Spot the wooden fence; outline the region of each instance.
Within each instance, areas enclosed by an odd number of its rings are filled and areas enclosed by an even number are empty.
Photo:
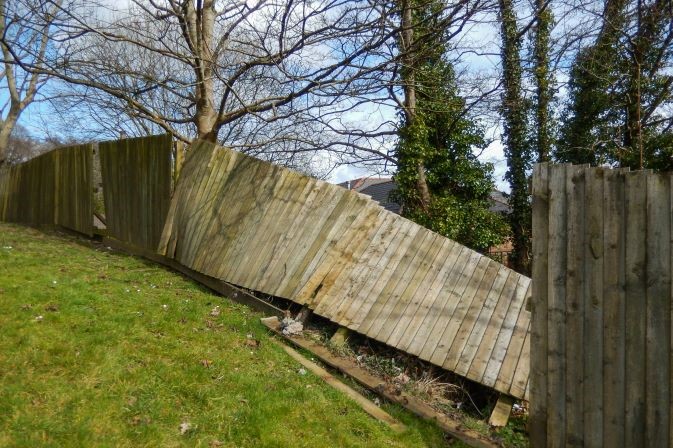
[[[199,272],[247,288],[306,304],[318,314],[349,328],[514,397],[528,398],[530,312],[526,308],[531,281],[492,260],[386,210],[365,196],[232,151],[201,142],[193,146],[178,181],[159,248],[160,252]]]
[[[533,307],[531,361],[531,446],[652,447],[673,445],[672,379],[671,288],[672,260],[672,175],[642,171],[614,170],[582,166],[541,164],[535,167],[533,183]]]
[[[239,286],[290,299],[339,324],[517,398],[528,398],[530,312],[527,308],[531,280],[486,257],[383,209],[368,197],[235,152],[202,142],[193,145],[171,200],[171,140],[168,135],[101,143],[99,147],[107,233],[116,239],[169,256],[190,269]],[[0,172],[0,219],[31,224],[58,224],[91,235],[93,216],[92,145],[60,149]]]
[[[160,239],[170,202],[172,177],[171,158],[173,144],[170,134],[105,142],[99,144],[107,233],[117,239],[147,249],[156,250]]]
[[[42,155],[20,165],[6,167],[0,170],[0,220],[35,225],[59,225],[89,235],[93,233],[93,222],[92,145],[81,145],[61,148]]]

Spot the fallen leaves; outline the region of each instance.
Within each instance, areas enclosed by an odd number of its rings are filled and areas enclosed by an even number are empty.
[[[209,368],[213,365],[213,361],[211,360],[206,359],[202,359],[200,362],[201,365],[206,368]]]
[[[244,344],[248,347],[256,349],[260,347],[261,343],[260,340],[254,338],[253,334],[248,334]]]

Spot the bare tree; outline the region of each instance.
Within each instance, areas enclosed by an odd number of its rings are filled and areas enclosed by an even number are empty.
[[[387,20],[386,5],[371,1],[326,0],[246,1],[134,0],[129,9],[115,10],[104,5],[85,2],[60,9],[68,18],[59,22],[61,57],[47,60],[43,68],[28,64],[28,69],[59,78],[75,88],[68,93],[70,101],[98,105],[125,117],[128,125],[144,131],[162,129],[185,141],[201,138],[260,151],[265,147],[291,145],[298,150],[308,150],[327,143],[318,138],[309,142],[297,132],[287,130],[312,128],[317,138],[326,132],[343,137],[338,149],[348,151],[344,146],[357,141],[359,136],[342,133],[346,126],[339,122],[342,112],[360,109],[387,96],[386,83],[381,80],[388,60],[378,55],[378,50],[390,46],[396,32]]]
[[[4,164],[7,158],[7,151],[11,135],[23,111],[34,101],[49,76],[38,70],[26,71],[27,65],[33,68],[41,68],[46,58],[52,36],[51,29],[62,4],[62,0],[56,0],[52,5],[45,5],[38,1],[30,1],[20,2],[0,0],[0,47],[2,51],[3,63],[0,73],[0,82],[6,90],[7,94],[0,97],[4,101],[0,108],[0,166]]]

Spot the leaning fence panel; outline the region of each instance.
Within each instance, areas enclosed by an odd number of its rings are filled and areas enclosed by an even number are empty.
[[[365,196],[205,142],[193,145],[177,184],[159,248],[160,252],[201,273],[247,288],[282,297],[307,306],[317,314],[374,339],[400,349],[504,393],[527,399],[530,344],[529,332],[530,314],[526,307],[531,281],[494,261],[386,210]]]

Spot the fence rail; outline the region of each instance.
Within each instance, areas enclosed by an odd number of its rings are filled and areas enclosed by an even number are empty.
[[[646,447],[671,446],[673,439],[671,403],[672,359],[671,313],[672,233],[672,175],[641,171],[615,170],[583,166],[542,164],[535,167],[533,182],[533,307],[531,361],[531,446]]]

